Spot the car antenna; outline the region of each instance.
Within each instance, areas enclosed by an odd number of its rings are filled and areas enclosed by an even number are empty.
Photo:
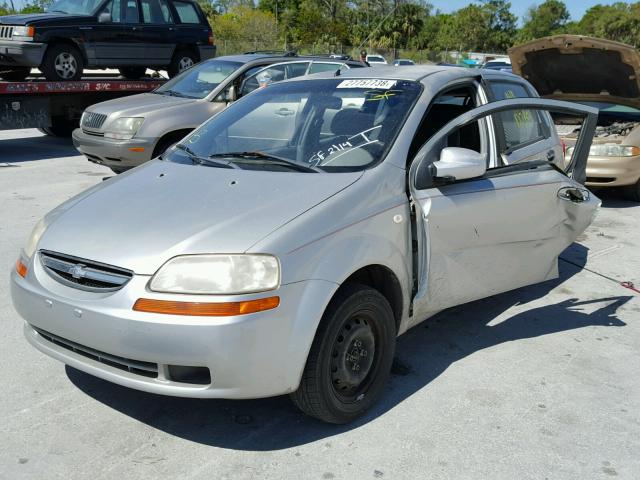
[[[338,71],[337,69],[334,75],[335,77],[339,77],[341,74],[341,72],[339,68]]]

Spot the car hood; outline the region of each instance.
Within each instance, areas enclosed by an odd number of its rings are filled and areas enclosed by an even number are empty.
[[[87,110],[92,112],[96,112],[108,115],[117,114],[117,117],[133,117],[144,116],[152,111],[165,110],[175,107],[188,105],[197,102],[197,99],[193,99],[171,96],[148,93],[141,94],[113,99],[91,106]]]
[[[21,14],[1,16],[0,19],[0,24],[9,25],[44,25],[48,23],[67,23],[82,20],[91,20],[93,17],[86,15],[76,15],[60,13],[34,13],[32,14]]]
[[[512,62],[513,73],[521,75],[531,83],[542,97],[564,100],[608,102],[632,106],[640,109],[640,56],[637,50],[629,45],[607,40],[574,35],[558,35],[540,39],[510,48],[508,52]]]
[[[132,270],[138,274],[151,275],[168,259],[181,254],[246,252],[254,244],[289,221],[352,184],[362,176],[362,172],[322,174],[289,172],[269,172],[186,165],[154,160],[136,169],[108,180],[52,211],[45,219],[51,221],[37,247]]]

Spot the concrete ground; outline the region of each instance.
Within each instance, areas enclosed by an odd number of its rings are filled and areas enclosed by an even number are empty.
[[[349,426],[327,426],[299,413],[285,397],[251,401],[227,401],[176,399],[137,392],[99,380],[46,357],[28,345],[22,335],[22,322],[11,306],[8,290],[8,274],[33,224],[48,210],[72,195],[102,180],[110,172],[79,157],[68,141],[46,138],[31,130],[0,132],[0,269],[0,322],[3,332],[0,336],[0,479],[147,479],[151,478],[222,479],[480,479],[557,479],[640,478],[640,295],[618,284],[629,280],[640,286],[640,206],[608,196],[596,221],[581,238],[564,253],[560,264],[561,278],[459,307],[420,325],[399,339],[393,377],[381,403],[363,419]]]

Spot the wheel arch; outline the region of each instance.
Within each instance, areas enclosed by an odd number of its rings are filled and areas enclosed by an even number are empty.
[[[83,60],[85,67],[90,65],[88,59],[84,46],[80,43],[71,38],[65,37],[55,36],[47,39],[47,51],[51,48],[57,45],[64,44],[73,46],[79,50]],[[44,61],[44,55],[43,58]]]
[[[173,130],[165,133],[160,136],[154,146],[154,149],[151,158],[154,158],[163,153],[158,151],[160,147],[170,142],[175,140],[174,143],[179,141],[194,130],[193,128],[182,128],[184,129]]]

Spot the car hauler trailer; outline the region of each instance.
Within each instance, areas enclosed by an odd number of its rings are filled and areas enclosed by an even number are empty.
[[[79,120],[85,108],[96,103],[124,96],[151,91],[161,85],[166,80],[153,78],[137,80],[130,80],[89,77],[79,81],[55,82],[40,80],[20,82],[0,82],[0,130],[12,129],[37,128],[51,136],[70,136],[73,130],[79,126]]]

